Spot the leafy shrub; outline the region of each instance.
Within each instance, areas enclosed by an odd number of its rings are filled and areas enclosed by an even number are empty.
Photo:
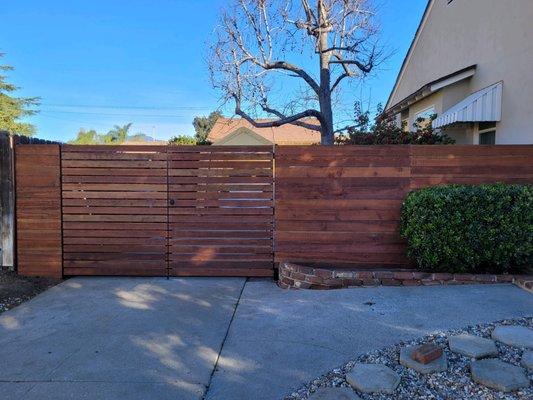
[[[431,271],[469,273],[490,272],[500,273],[508,272],[511,268],[524,265],[530,261],[533,254],[533,185],[519,185],[492,184],[488,185],[452,185],[429,187],[410,193],[403,204],[401,220],[401,235],[408,241],[408,256],[417,262],[418,268]]]
[[[173,136],[173,137],[169,139],[168,144],[171,145],[196,145],[196,139],[193,137],[185,135],[180,135],[176,136]]]
[[[370,120],[370,113],[362,111],[360,103],[356,103],[355,108],[354,125],[346,128],[346,132],[342,133],[336,137],[336,144],[341,145],[386,145],[409,144],[414,145],[455,144],[454,140],[443,132],[439,130],[434,130],[432,126],[432,121],[436,118],[436,114],[427,119],[420,118],[416,120],[411,129],[405,126],[398,126],[395,120],[394,116],[384,114],[381,106],[378,106],[378,110],[373,123]]]

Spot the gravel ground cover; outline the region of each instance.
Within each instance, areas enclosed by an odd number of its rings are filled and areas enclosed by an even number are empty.
[[[13,272],[0,270],[0,313],[10,309],[28,300],[51,287],[61,282],[63,280],[58,279],[35,277],[22,277]]]
[[[408,342],[401,342],[394,346],[375,351],[362,355],[342,366],[310,382],[303,387],[284,398],[286,400],[305,400],[320,387],[345,387],[349,386],[345,379],[346,373],[350,371],[356,363],[378,363],[386,365],[396,371],[401,377],[401,382],[394,394],[370,394],[357,393],[363,400],[408,400],[417,399],[421,400],[460,399],[493,400],[528,400],[533,399],[533,388],[531,387],[510,393],[499,392],[474,383],[471,379],[469,366],[471,359],[449,351],[448,337],[462,333],[466,333],[483,337],[489,338],[493,329],[499,325],[518,325],[533,328],[533,316],[518,319],[506,320],[444,332],[438,332],[429,336]],[[446,372],[422,375],[399,364],[400,349],[405,346],[416,345],[426,343],[435,343],[443,348],[448,359],[448,368]],[[524,349],[509,346],[496,342],[499,352],[499,360],[519,366]],[[533,379],[533,371],[528,371],[529,380]]]

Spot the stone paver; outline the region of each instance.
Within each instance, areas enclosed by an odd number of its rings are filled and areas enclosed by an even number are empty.
[[[497,326],[492,333],[492,338],[501,342],[508,345],[518,347],[523,347],[533,349],[533,330],[526,327],[518,326]]]
[[[479,384],[504,392],[508,392],[529,386],[529,380],[522,368],[506,363],[497,359],[486,359],[484,360],[475,361],[471,363],[471,369],[472,379]]]
[[[412,359],[412,355],[415,350],[416,352],[417,346],[413,346],[411,347],[405,347],[401,349],[400,354],[400,363],[405,366],[423,374],[427,374],[446,371],[447,367],[447,361],[445,353],[438,359],[431,362],[427,364],[423,364],[416,361]]]
[[[346,376],[347,382],[355,389],[364,393],[385,393],[392,394],[400,382],[400,376],[394,371],[385,365],[375,364],[356,364],[352,370]]]
[[[524,353],[521,360],[521,365],[530,370],[533,370],[533,351],[528,351]]]
[[[449,346],[451,351],[468,357],[478,359],[498,355],[498,350],[495,344],[492,340],[473,335],[461,334],[449,338]]]
[[[321,388],[316,392],[309,397],[309,400],[360,400],[362,399],[349,388]]]

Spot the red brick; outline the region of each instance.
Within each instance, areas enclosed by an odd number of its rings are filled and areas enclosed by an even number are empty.
[[[322,278],[312,275],[306,275],[306,279],[305,280],[310,283],[315,284],[323,284],[324,280]]]
[[[292,272],[290,277],[296,280],[305,281],[306,277],[306,274],[299,272]]]
[[[435,273],[433,274],[433,278],[434,280],[445,281],[451,280],[453,279],[453,275],[449,273]]]
[[[402,280],[402,284],[405,286],[419,286],[421,285],[421,281],[420,280],[416,280],[412,279],[410,280]]]
[[[496,276],[494,275],[475,275],[475,280],[478,282],[489,283],[496,282]]]
[[[343,286],[348,287],[354,287],[361,286],[363,282],[362,280],[356,279],[343,279]]]
[[[324,285],[332,287],[342,287],[343,284],[342,279],[338,278],[328,278],[330,279],[325,279],[323,282]]]
[[[316,284],[312,284],[309,289],[314,290],[329,290],[332,288],[329,286]]]
[[[434,286],[443,284],[440,282],[442,281],[435,280],[431,280],[431,279],[429,280],[423,280],[421,281],[422,285],[427,286]],[[447,281],[443,282],[446,283],[446,282]]]
[[[454,279],[455,281],[464,282],[471,282],[475,280],[475,276],[471,274],[454,274]]]
[[[362,281],[362,285],[365,286],[377,286],[380,284],[380,280],[376,279],[363,279]]]
[[[372,271],[358,271],[356,274],[355,278],[363,280],[370,280],[374,279],[374,276]]]
[[[305,274],[314,275],[315,273],[314,269],[309,267],[303,266],[298,266],[296,270],[297,271]]]
[[[421,280],[424,279],[430,279],[432,278],[432,274],[431,273],[419,272],[414,272],[413,275],[413,279]]]
[[[433,344],[425,344],[418,347],[412,354],[412,359],[418,362],[423,364],[427,364],[441,357],[443,353],[443,351],[440,347]]]
[[[513,276],[515,275],[497,275],[496,278],[497,282],[513,282],[515,277]]]
[[[381,284],[385,286],[401,286],[401,281],[396,279],[381,279]]]
[[[333,276],[333,271],[331,270],[319,269],[315,269],[314,274],[315,275],[322,278],[332,278]]]
[[[395,272],[394,275],[394,279],[405,280],[409,280],[413,279],[413,272]]]
[[[280,280],[280,282],[286,285],[292,286],[293,284],[294,286],[294,280],[290,278],[286,277],[282,277]]]
[[[374,273],[374,277],[377,279],[393,279],[394,275],[394,272],[390,271],[375,271]]]

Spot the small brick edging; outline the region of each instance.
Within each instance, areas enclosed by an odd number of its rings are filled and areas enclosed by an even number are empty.
[[[428,273],[413,271],[403,271],[380,270],[376,271],[360,270],[338,270],[308,267],[290,263],[280,263],[278,285],[282,288],[286,288],[322,290],[370,286],[421,286],[470,284],[513,283],[531,292],[533,291],[533,276],[521,275],[468,274],[436,273]]]

